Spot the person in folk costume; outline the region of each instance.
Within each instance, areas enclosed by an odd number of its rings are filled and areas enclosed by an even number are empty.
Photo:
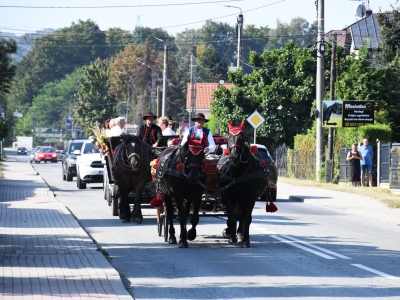
[[[212,153],[216,150],[216,145],[211,132],[208,128],[203,127],[206,122],[208,122],[203,113],[197,113],[194,118],[190,119],[195,123],[195,125],[189,128],[184,132],[183,137],[180,145],[184,145],[187,141],[188,136],[189,136],[193,139],[200,139],[200,141],[203,137],[203,145],[205,154]]]
[[[154,125],[154,120],[158,117],[152,113],[149,113],[145,115],[144,114],[143,119],[146,123],[140,127],[139,134],[139,138],[145,142],[153,147],[158,147],[159,144],[162,138],[162,131],[160,127],[155,124]]]

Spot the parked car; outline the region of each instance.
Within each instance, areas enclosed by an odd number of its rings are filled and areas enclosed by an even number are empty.
[[[86,140],[83,144],[81,150],[75,150],[74,153],[77,157],[76,161],[77,183],[77,187],[80,189],[86,189],[86,183],[103,183],[103,178],[104,166],[100,152],[94,145],[91,140]]]
[[[260,200],[267,200],[267,193],[269,190],[271,197],[271,201],[276,201],[277,195],[277,189],[278,173],[277,168],[273,159],[268,150],[264,145],[258,144],[250,144],[252,145],[256,145],[258,149],[258,151],[254,154],[259,158],[265,163],[268,174],[268,188],[264,194],[260,197]],[[220,146],[224,151],[227,147],[228,146],[224,144]]]
[[[57,159],[58,161],[62,161],[63,157],[65,153],[65,151],[63,150],[56,150],[57,155]]]
[[[28,153],[27,149],[24,147],[18,147],[17,152],[18,155],[27,155]]]
[[[32,149],[29,153],[29,162],[32,163],[34,162],[35,155],[36,149],[37,148],[32,148]]]
[[[48,162],[57,163],[57,155],[55,149],[52,147],[48,147],[43,146],[38,150],[36,150],[34,159],[35,163],[45,162],[46,163]]]
[[[72,181],[74,176],[75,178],[76,176],[76,156],[74,153],[75,150],[80,150],[85,140],[72,140],[68,142],[67,146],[66,151],[62,159],[62,176],[64,181]]]
[[[271,201],[276,201],[277,195],[277,187],[278,175],[277,168],[273,159],[268,150],[264,145],[258,144],[253,144],[257,146],[258,150],[255,154],[258,157],[265,163],[267,169],[268,175],[268,188],[264,194],[259,198],[262,200],[267,200],[267,193],[269,190],[269,192],[271,196]]]

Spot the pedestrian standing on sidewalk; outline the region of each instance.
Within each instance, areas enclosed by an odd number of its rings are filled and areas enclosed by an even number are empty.
[[[348,152],[346,160],[349,161],[350,165],[350,171],[351,185],[355,187],[360,185],[360,174],[361,176],[360,161],[362,160],[362,156],[358,150],[357,149],[357,145],[356,143],[352,145],[352,149]]]
[[[373,150],[371,146],[369,144],[368,139],[364,139],[363,141],[363,145],[359,147],[359,152],[360,152],[362,156],[361,165],[361,185],[364,186],[365,182],[365,174],[368,173],[368,177],[369,187],[372,187],[372,166]]]

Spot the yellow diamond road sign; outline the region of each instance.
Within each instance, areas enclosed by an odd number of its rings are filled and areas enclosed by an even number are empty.
[[[247,121],[252,125],[254,129],[258,128],[265,120],[256,110],[247,118]]]

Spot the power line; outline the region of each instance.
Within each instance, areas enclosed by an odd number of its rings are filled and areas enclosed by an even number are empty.
[[[196,2],[177,3],[163,4],[152,4],[136,5],[106,6],[80,6],[82,7],[76,6],[10,6],[12,5],[8,6],[1,5],[0,7],[5,8],[17,8],[32,9],[30,8],[37,9],[85,9],[89,8],[93,9],[93,8],[97,9],[108,8],[131,8],[150,7],[154,7],[177,6],[192,5],[211,4],[225,2],[234,2],[243,1],[241,0],[221,0],[219,1]]]

